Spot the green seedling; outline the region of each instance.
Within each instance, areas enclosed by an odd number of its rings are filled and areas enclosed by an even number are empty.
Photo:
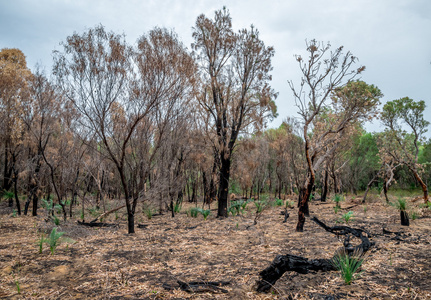
[[[341,221],[344,221],[347,225],[349,222],[349,221],[353,219],[353,213],[354,212],[350,211],[346,213],[341,216]]]
[[[344,200],[344,197],[343,196],[339,194],[335,194],[333,200],[336,204],[336,206],[340,208],[340,202]]]
[[[278,206],[283,206],[284,202],[282,199],[276,198],[275,201],[275,205]]]
[[[50,248],[51,256],[55,253],[56,248],[63,242],[71,243],[75,243],[75,241],[69,238],[63,237],[64,232],[57,232],[57,227],[54,227],[48,237],[46,238],[42,235],[39,242],[39,253],[42,253],[43,244],[48,244]]]
[[[181,210],[181,203],[176,203],[174,207],[174,211],[175,213],[179,213]]]
[[[341,276],[344,280],[345,284],[350,285],[352,281],[358,278],[359,274],[355,275],[358,271],[365,259],[365,257],[361,250],[353,252],[350,256],[345,251],[341,251],[332,258],[331,262],[336,269],[341,272]]]

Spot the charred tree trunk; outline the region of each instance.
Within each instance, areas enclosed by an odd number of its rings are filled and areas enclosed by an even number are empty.
[[[12,186],[12,179],[11,181],[12,175],[12,167],[9,166],[8,146],[9,145],[8,141],[5,142],[4,151],[4,161],[3,180],[2,187],[1,191],[9,191]],[[13,198],[12,200],[12,204],[9,200],[9,206],[11,207],[13,204]]]
[[[409,219],[408,215],[406,211],[402,210],[401,212],[400,210],[401,225],[404,226],[409,226]]]
[[[230,176],[230,168],[231,164],[230,155],[226,155],[226,158],[223,150],[221,153],[221,165],[219,182],[218,201],[218,212],[217,217],[228,217],[227,207],[228,203],[229,178]]]
[[[257,283],[257,292],[267,292],[285,272],[289,271],[293,271],[297,272],[301,274],[307,274],[310,270],[317,271],[330,271],[335,269],[330,260],[326,259],[321,259],[309,260],[305,258],[299,256],[289,255],[277,255],[269,267],[268,267],[259,273],[262,279]]]
[[[305,222],[305,217],[310,215],[309,214],[309,198],[311,194],[313,185],[314,183],[314,178],[315,177],[311,176],[310,177],[302,195],[301,200],[299,203],[298,214],[298,221],[296,229],[297,232],[303,232],[303,230]]]
[[[21,208],[19,199],[18,194],[17,186],[18,176],[18,172],[15,168],[14,171],[14,175],[13,179],[14,185],[14,195],[17,208],[18,215],[21,215]]]
[[[128,213],[128,232],[129,234],[134,233],[135,233],[134,222],[134,213]]]

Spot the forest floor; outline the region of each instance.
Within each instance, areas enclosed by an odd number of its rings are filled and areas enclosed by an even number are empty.
[[[342,214],[352,210],[354,217],[349,226],[368,230],[376,244],[364,262],[360,276],[350,285],[345,285],[338,271],[301,274],[287,271],[268,294],[255,292],[259,272],[266,268],[278,254],[291,254],[313,259],[318,258],[331,258],[336,250],[343,245],[342,238],[327,232],[307,218],[303,234],[295,231],[297,216],[296,208],[289,209],[290,217],[283,223],[282,207],[272,206],[264,211],[257,224],[253,225],[256,207],[250,202],[244,216],[215,219],[216,211],[212,211],[207,221],[200,215],[195,219],[184,213],[192,204],[186,204],[181,213],[172,218],[169,213],[149,219],[141,212],[135,219],[137,224],[146,224],[146,228],[136,228],[136,234],[127,234],[126,212],[110,215],[104,222],[118,224],[118,227],[94,228],[78,225],[76,220],[61,222],[57,229],[76,242],[60,244],[52,256],[48,246],[44,245],[40,254],[38,243],[43,232],[48,235],[55,224],[45,221],[46,213],[42,208],[38,217],[25,216],[14,217],[4,200],[0,204],[0,298],[15,299],[431,299],[431,210],[419,207],[420,200],[409,205],[418,213],[418,219],[412,220],[409,227],[401,226],[399,212],[378,199],[364,207],[358,198],[349,197],[342,204],[342,209],[335,215],[333,201],[325,203],[311,202],[309,215],[316,216],[330,226],[336,225]],[[229,285],[221,287],[228,293],[209,291],[201,293],[189,293],[178,289],[177,279],[185,282],[198,281],[230,281]],[[383,229],[398,233],[383,233]]]

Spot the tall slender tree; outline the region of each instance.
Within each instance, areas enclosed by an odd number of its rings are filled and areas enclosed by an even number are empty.
[[[194,48],[199,63],[203,85],[201,94],[198,98],[200,106],[210,117],[210,121],[216,134],[213,142],[215,151],[220,163],[218,197],[218,216],[227,218],[227,206],[232,154],[239,135],[241,131],[252,126],[259,127],[263,125],[265,121],[276,113],[276,108],[273,100],[276,95],[269,85],[271,67],[271,60],[274,54],[274,48],[266,46],[259,36],[259,32],[252,25],[250,29],[243,29],[236,33],[232,29],[231,16],[226,8],[215,12],[214,19],[210,19],[203,15],[199,16],[193,29]]]
[[[312,40],[306,42],[308,59],[304,60],[301,55],[296,56],[302,75],[299,88],[295,88],[293,82],[289,81],[303,124],[303,136],[305,143],[305,154],[308,167],[308,175],[303,187],[303,193],[299,201],[298,220],[296,230],[302,233],[305,221],[305,216],[308,212],[308,202],[315,182],[316,172],[320,165],[334,153],[346,128],[353,122],[365,120],[375,115],[381,92],[375,87],[359,81],[355,82],[349,82],[366,68],[365,67],[353,68],[358,59],[349,52],[344,53],[342,46],[330,52],[330,45]],[[319,118],[323,112],[333,114],[330,118]],[[316,126],[320,127],[318,131],[312,131]]]

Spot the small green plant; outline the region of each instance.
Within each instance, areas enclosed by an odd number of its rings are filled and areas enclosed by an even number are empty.
[[[282,199],[276,198],[275,201],[275,205],[278,206],[283,206],[284,202]]]
[[[21,290],[19,281],[17,281],[19,280],[15,278],[15,274],[12,273],[12,274],[14,281],[17,291],[18,294],[20,294]]]
[[[407,204],[406,199],[399,197],[398,197],[397,201],[393,202],[390,203],[390,205],[401,211],[405,211],[407,208]]]
[[[176,202],[175,206],[174,207],[174,211],[175,213],[179,213],[181,210],[182,203],[180,202]]]
[[[346,213],[341,216],[341,221],[344,221],[347,225],[349,221],[353,219],[353,213],[354,212],[350,211]]]
[[[209,209],[205,210],[201,208],[195,207],[194,207],[190,209],[190,215],[195,218],[199,215],[197,214],[202,214],[204,218],[205,221],[210,214],[212,212]]]
[[[196,218],[198,216],[199,212],[199,208],[195,207],[194,207],[190,209],[190,216],[194,218]]]
[[[39,254],[42,254],[43,246],[44,242],[45,244],[45,239],[44,234],[42,234],[39,241],[38,246],[39,244]]]
[[[15,217],[13,218],[17,217],[17,212],[14,208],[12,212],[12,217]]]
[[[54,215],[52,218],[55,225],[58,226],[60,225],[60,219],[58,217]]]
[[[239,199],[241,200],[233,201],[232,200],[231,205],[228,210],[228,213],[230,213],[234,216],[241,214],[243,214],[245,210],[248,203],[248,201],[244,201],[243,199]]]
[[[365,205],[364,204],[363,209],[363,210],[366,215],[367,210],[367,206]]]
[[[53,203],[53,199],[51,197],[47,200],[45,199],[41,199],[41,206],[46,210],[47,214],[47,218],[51,220],[58,226],[60,221],[54,214],[54,210],[55,211],[59,212],[62,208],[61,205]]]
[[[358,271],[362,264],[365,258],[361,250],[355,250],[350,256],[346,251],[341,251],[332,258],[331,262],[336,269],[341,272],[341,276],[344,280],[345,284],[350,285],[352,281],[356,279],[360,274],[355,275]]]
[[[53,255],[57,247],[60,243],[59,238],[65,233],[63,232],[57,232],[57,227],[54,227],[51,232],[47,240],[46,241],[50,247],[51,255]]]
[[[209,209],[205,210],[201,209],[201,211],[200,211],[204,218],[205,221],[210,214],[211,212]]]
[[[414,211],[410,213],[410,217],[413,221],[414,220],[418,219],[419,216],[417,212],[415,211]]]
[[[39,244],[39,253],[42,253],[42,245],[45,243],[49,245],[51,254],[52,255],[54,254],[56,249],[60,243],[65,242],[70,243],[74,243],[75,241],[71,239],[63,237],[64,232],[57,232],[57,227],[54,227],[51,232],[49,236],[46,238],[42,235]]]
[[[153,210],[150,206],[146,206],[145,208],[144,206],[144,213],[150,221],[152,218],[153,214]]]
[[[3,196],[5,199],[11,201],[14,197],[14,192],[10,191],[4,191]]]
[[[256,207],[256,211],[257,213],[261,213],[267,205],[268,204],[266,200],[258,200],[254,201],[254,203]]]
[[[341,209],[340,208],[339,206],[334,206],[334,213],[337,214],[339,213],[337,212]]]
[[[344,197],[343,196],[339,194],[335,194],[333,200],[335,202],[336,206],[340,208],[340,202],[344,200]]]

